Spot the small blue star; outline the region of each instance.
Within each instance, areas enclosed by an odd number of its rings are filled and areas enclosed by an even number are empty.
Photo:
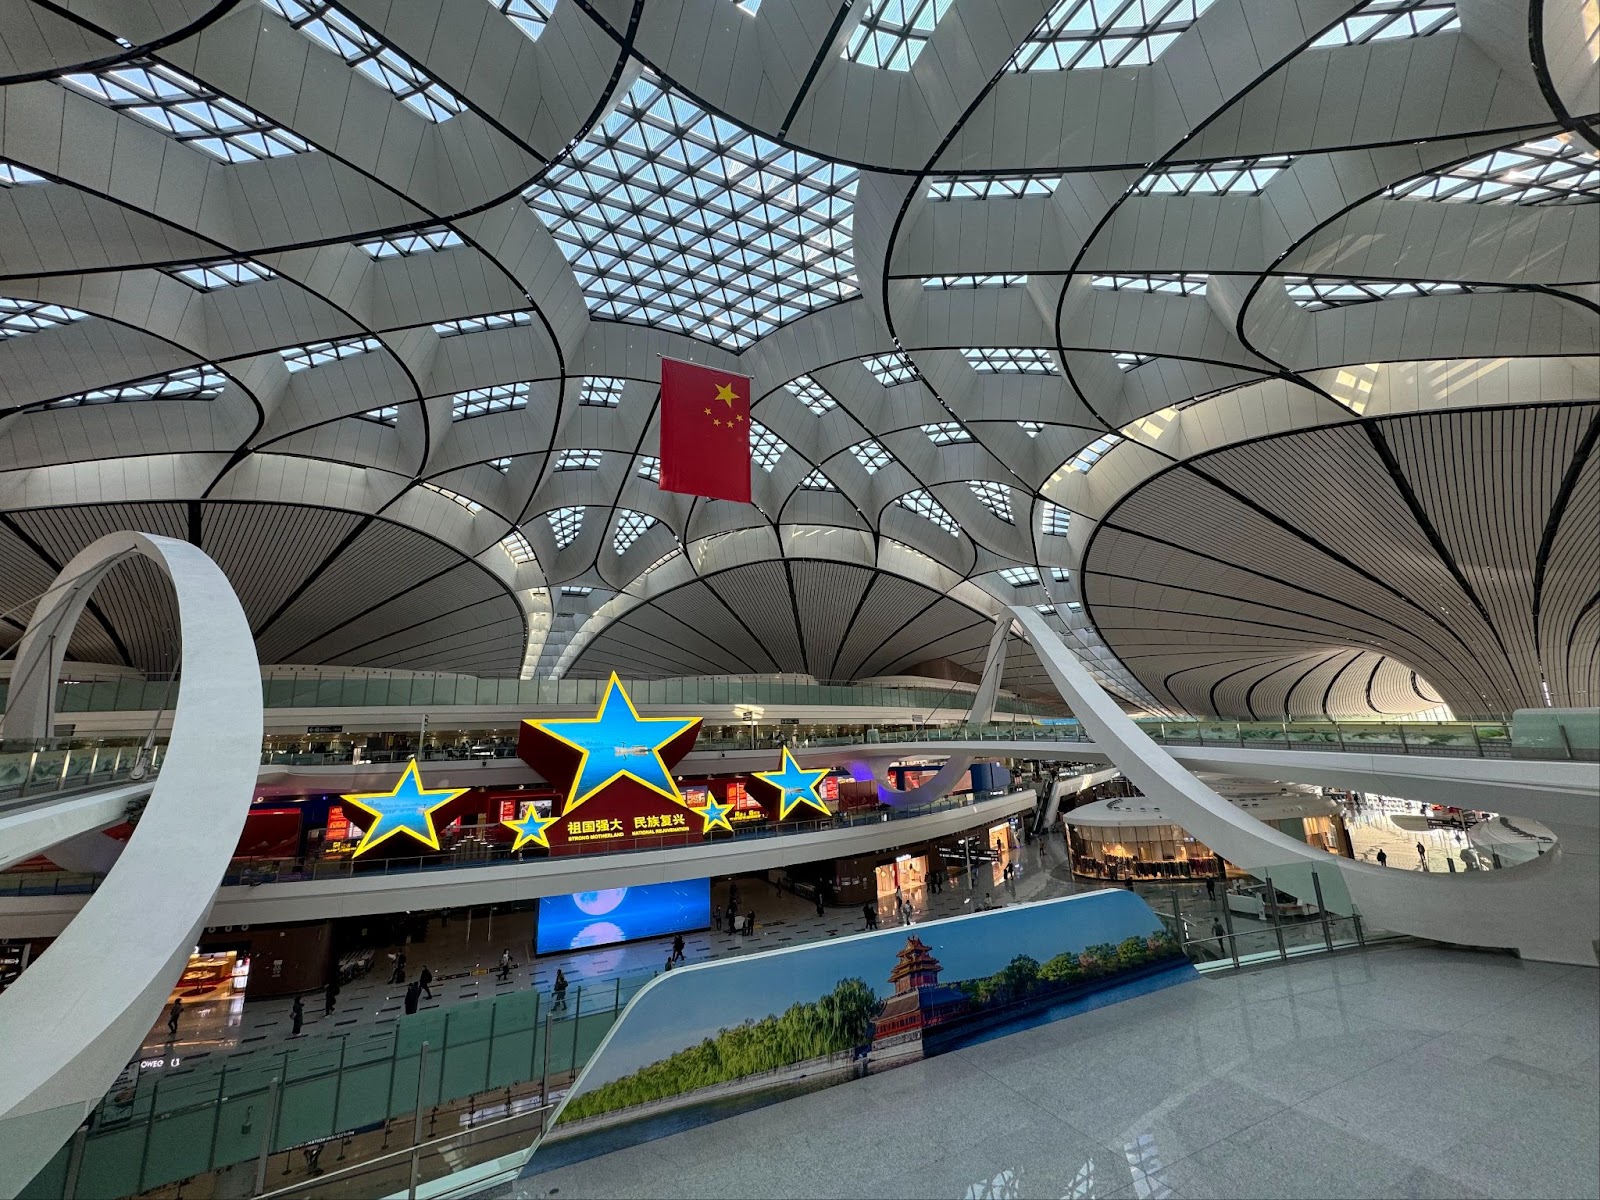
[[[527,816],[519,820],[503,820],[501,823],[514,830],[517,836],[512,849],[512,853],[520,849],[529,842],[535,843],[549,850],[548,829],[559,821],[559,817],[540,817],[536,810],[530,810]]]
[[[698,723],[700,718],[661,717],[641,718],[614,672],[596,717],[564,720],[528,721],[532,726],[581,751],[582,758],[560,815],[566,816],[617,778],[630,778],[669,799],[682,803],[682,796],[659,751]]]
[[[811,771],[800,768],[793,758],[788,748],[784,746],[782,750],[781,771],[755,772],[755,776],[780,789],[781,796],[779,820],[785,820],[793,808],[802,805],[813,807],[825,815],[832,815],[816,790],[817,784],[829,773],[827,768]]]
[[[734,806],[727,804],[718,804],[714,796],[708,795],[705,806],[700,810],[703,820],[702,834],[709,833],[713,828],[720,827],[732,832],[732,827],[728,815]]]
[[[376,817],[354,852],[353,857],[361,855],[395,834],[403,832],[434,850],[441,849],[432,814],[470,789],[423,789],[416,761],[412,759],[393,789],[388,793],[344,794],[341,798]]]

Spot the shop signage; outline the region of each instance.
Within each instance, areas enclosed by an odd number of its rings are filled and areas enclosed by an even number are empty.
[[[308,725],[305,731],[309,734],[336,734],[341,733],[345,730],[342,724],[332,724],[328,725]]]
[[[692,809],[673,778],[672,769],[694,745],[702,720],[697,717],[640,717],[617,676],[613,672],[595,717],[551,720],[524,720],[519,737],[518,756],[565,794],[547,818],[531,812],[520,819],[502,821],[517,833],[514,849],[533,843],[548,849],[569,846],[603,850],[624,847],[637,838],[650,838],[673,832],[704,833],[713,828],[731,829],[730,806],[709,798],[704,808]]]

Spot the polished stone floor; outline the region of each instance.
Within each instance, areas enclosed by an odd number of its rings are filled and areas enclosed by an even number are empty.
[[[1600,971],[1519,961],[1507,956],[1405,945],[1215,976],[502,1186],[486,1195],[569,1200],[604,1197],[919,1197],[978,1200],[1007,1198],[1326,1197],[1597,1197],[1600,1187]]]

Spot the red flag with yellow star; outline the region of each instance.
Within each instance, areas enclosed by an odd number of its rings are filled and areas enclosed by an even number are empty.
[[[661,358],[660,485],[662,490],[746,503],[751,500],[750,377],[665,357]]]

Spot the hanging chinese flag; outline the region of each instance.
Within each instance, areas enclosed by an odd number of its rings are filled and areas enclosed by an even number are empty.
[[[751,455],[749,422],[750,377],[668,358],[661,359],[660,486],[662,490],[746,503],[750,502]]]

